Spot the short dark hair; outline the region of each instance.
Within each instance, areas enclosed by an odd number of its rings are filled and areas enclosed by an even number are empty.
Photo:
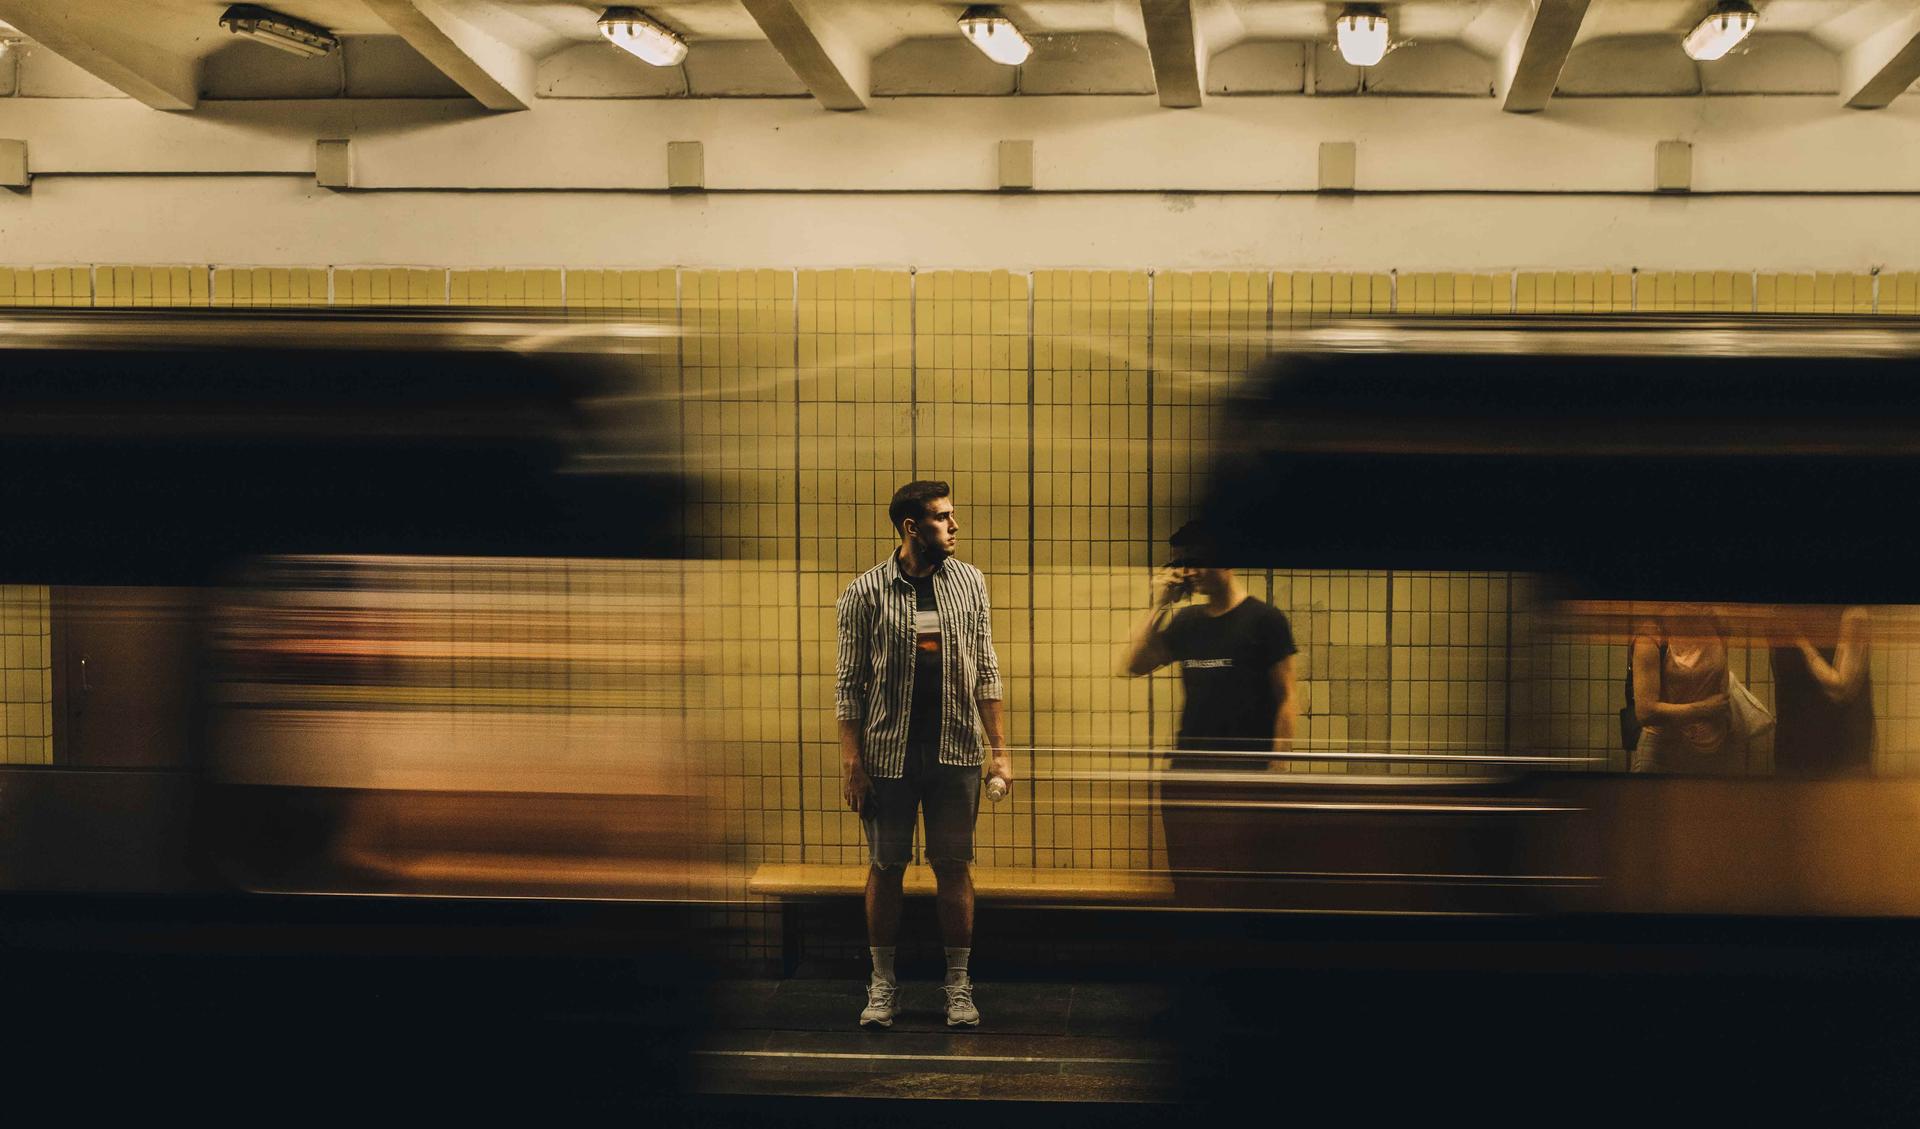
[[[1172,563],[1177,567],[1211,567],[1218,563],[1217,545],[1211,529],[1203,520],[1188,521],[1170,536],[1169,543],[1175,551]]]
[[[889,517],[897,533],[903,533],[903,522],[908,519],[924,522],[927,511],[927,504],[931,501],[952,495],[949,485],[946,481],[926,480],[916,480],[901,486],[894,494],[889,506]]]

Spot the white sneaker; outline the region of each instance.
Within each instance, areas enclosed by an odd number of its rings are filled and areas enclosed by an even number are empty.
[[[961,973],[957,979],[948,981],[942,988],[946,995],[946,1022],[948,1026],[977,1026],[981,1018],[973,1000],[973,985],[966,973]]]
[[[874,979],[869,982],[867,1004],[860,1016],[860,1025],[864,1027],[889,1027],[893,1024],[896,1007],[897,988],[895,984]]]

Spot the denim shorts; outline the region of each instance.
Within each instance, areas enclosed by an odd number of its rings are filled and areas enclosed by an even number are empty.
[[[914,835],[917,812],[924,812],[924,857],[929,864],[973,861],[974,831],[979,803],[982,769],[978,766],[949,766],[909,754],[906,775],[897,779],[872,778],[872,790],[861,813],[872,865],[883,870],[904,867],[914,862]]]

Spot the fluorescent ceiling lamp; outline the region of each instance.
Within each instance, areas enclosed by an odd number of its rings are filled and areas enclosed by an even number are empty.
[[[1348,64],[1358,67],[1368,67],[1378,64],[1386,53],[1389,45],[1389,21],[1379,9],[1364,5],[1348,5],[1336,20],[1336,34],[1339,53]]]
[[[677,65],[686,57],[687,45],[680,35],[650,18],[638,9],[627,7],[607,8],[598,21],[598,29],[611,43],[652,65],[661,67]]]
[[[331,53],[340,46],[340,40],[326,29],[255,5],[243,4],[228,7],[218,22],[234,34],[246,36],[262,44],[305,57],[320,57]]]
[[[1741,0],[1723,0],[1683,39],[1683,48],[1688,56],[1697,61],[1713,61],[1723,57],[1749,34],[1757,23],[1757,12]]]
[[[959,25],[964,35],[989,58],[998,63],[1013,66],[1023,64],[1031,54],[1031,45],[1010,20],[995,7],[987,5],[972,5],[965,10],[959,20]]]

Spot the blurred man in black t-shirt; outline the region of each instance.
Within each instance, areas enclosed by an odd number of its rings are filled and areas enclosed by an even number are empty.
[[[1285,614],[1249,594],[1231,569],[1217,567],[1210,536],[1198,523],[1189,523],[1173,535],[1174,561],[1155,576],[1148,612],[1130,636],[1122,666],[1126,675],[1145,675],[1171,662],[1180,664],[1185,700],[1174,755],[1161,791],[1169,862],[1183,897],[1196,890],[1196,873],[1258,869],[1240,830],[1245,824],[1222,813],[1219,802],[1244,797],[1242,774],[1265,772],[1270,761],[1262,754],[1289,751],[1296,724],[1295,645]],[[1199,595],[1206,602],[1166,615],[1186,595]]]

